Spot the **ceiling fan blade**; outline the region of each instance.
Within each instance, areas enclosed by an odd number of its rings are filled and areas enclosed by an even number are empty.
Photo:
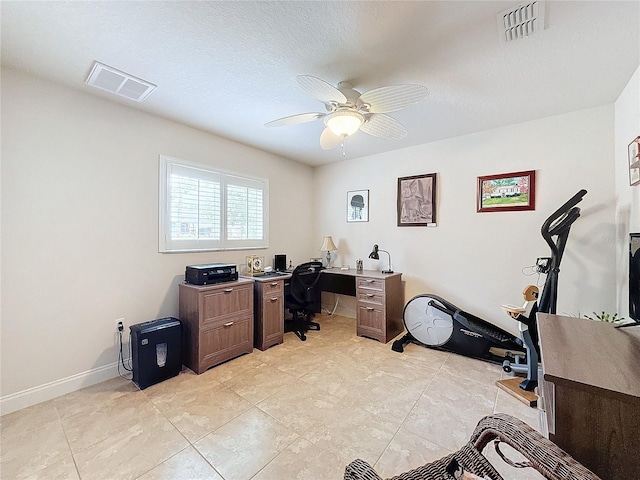
[[[343,137],[336,135],[327,127],[323,131],[320,137],[320,144],[322,149],[327,150],[332,149],[338,145],[343,141]]]
[[[299,75],[297,78],[298,83],[303,90],[321,102],[326,103],[337,103],[342,104],[347,102],[346,96],[336,88],[328,83],[316,77],[305,75]]]
[[[395,119],[387,115],[378,113],[379,114],[371,114],[363,124],[361,125],[360,130],[370,135],[377,137],[391,139],[403,139],[407,134],[406,129]]]
[[[367,92],[361,95],[360,101],[370,105],[369,112],[374,113],[386,113],[396,111],[423,100],[429,93],[427,88],[421,85],[414,85],[407,84],[403,85],[396,85],[378,88]]]
[[[325,114],[319,113],[304,113],[302,114],[298,114],[278,119],[265,123],[265,126],[269,127],[284,126],[297,124],[309,122],[321,117],[325,116]]]

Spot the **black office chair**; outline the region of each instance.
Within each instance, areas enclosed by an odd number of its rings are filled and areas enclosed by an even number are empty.
[[[314,290],[319,280],[323,262],[313,261],[298,265],[293,271],[289,287],[285,293],[285,308],[291,312],[292,318],[285,322],[285,332],[293,332],[303,341],[307,340],[305,333],[309,330],[320,330],[320,324],[311,320],[314,314],[313,309]]]

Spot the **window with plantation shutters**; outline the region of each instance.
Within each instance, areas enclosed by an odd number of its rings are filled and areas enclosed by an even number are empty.
[[[245,176],[160,155],[160,211],[159,248],[161,252],[180,252],[252,248],[266,248],[268,244],[268,180],[254,177]]]

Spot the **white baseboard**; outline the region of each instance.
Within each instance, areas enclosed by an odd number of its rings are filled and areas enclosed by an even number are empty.
[[[118,377],[118,361],[110,364],[80,373],[61,379],[15,393],[0,397],[0,413],[3,415],[64,395],[113,378]],[[128,358],[124,361],[128,362]]]

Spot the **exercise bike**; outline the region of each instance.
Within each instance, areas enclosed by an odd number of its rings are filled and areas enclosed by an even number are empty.
[[[519,386],[522,390],[533,391],[537,385],[538,377],[538,364],[540,353],[537,330],[537,312],[555,314],[557,305],[558,280],[561,262],[572,225],[580,216],[580,209],[576,206],[588,192],[583,188],[545,220],[541,228],[541,234],[551,249],[551,258],[538,259],[537,263],[540,273],[547,273],[542,293],[536,305],[535,303],[528,315],[508,306],[501,306],[505,311],[519,323],[519,328],[527,350],[527,357],[526,368],[524,372],[521,365],[514,365],[507,361],[503,362],[503,370],[507,372],[526,373],[526,379],[521,382]]]
[[[407,333],[392,344],[392,351],[403,352],[406,345],[411,342],[417,343],[429,347],[448,351],[501,364],[508,360],[510,364],[524,364],[526,360],[525,348],[520,338],[480,318],[460,309],[455,305],[440,297],[430,294],[422,294],[414,297],[405,306],[403,312],[403,320]]]
[[[527,374],[527,378],[519,387],[525,390],[533,390],[537,384],[537,371],[539,351],[536,326],[536,312],[555,313],[559,267],[571,226],[580,215],[580,209],[575,206],[587,192],[581,190],[551,215],[544,223],[541,230],[543,237],[552,250],[546,265],[548,272],[542,294],[538,300],[537,289],[525,290],[525,306],[518,308],[511,308],[514,318],[519,321],[522,339],[460,308],[440,297],[430,294],[417,295],[406,304],[403,311],[403,320],[407,333],[392,344],[392,351],[403,352],[406,345],[411,342],[430,347],[502,364],[504,370]]]

